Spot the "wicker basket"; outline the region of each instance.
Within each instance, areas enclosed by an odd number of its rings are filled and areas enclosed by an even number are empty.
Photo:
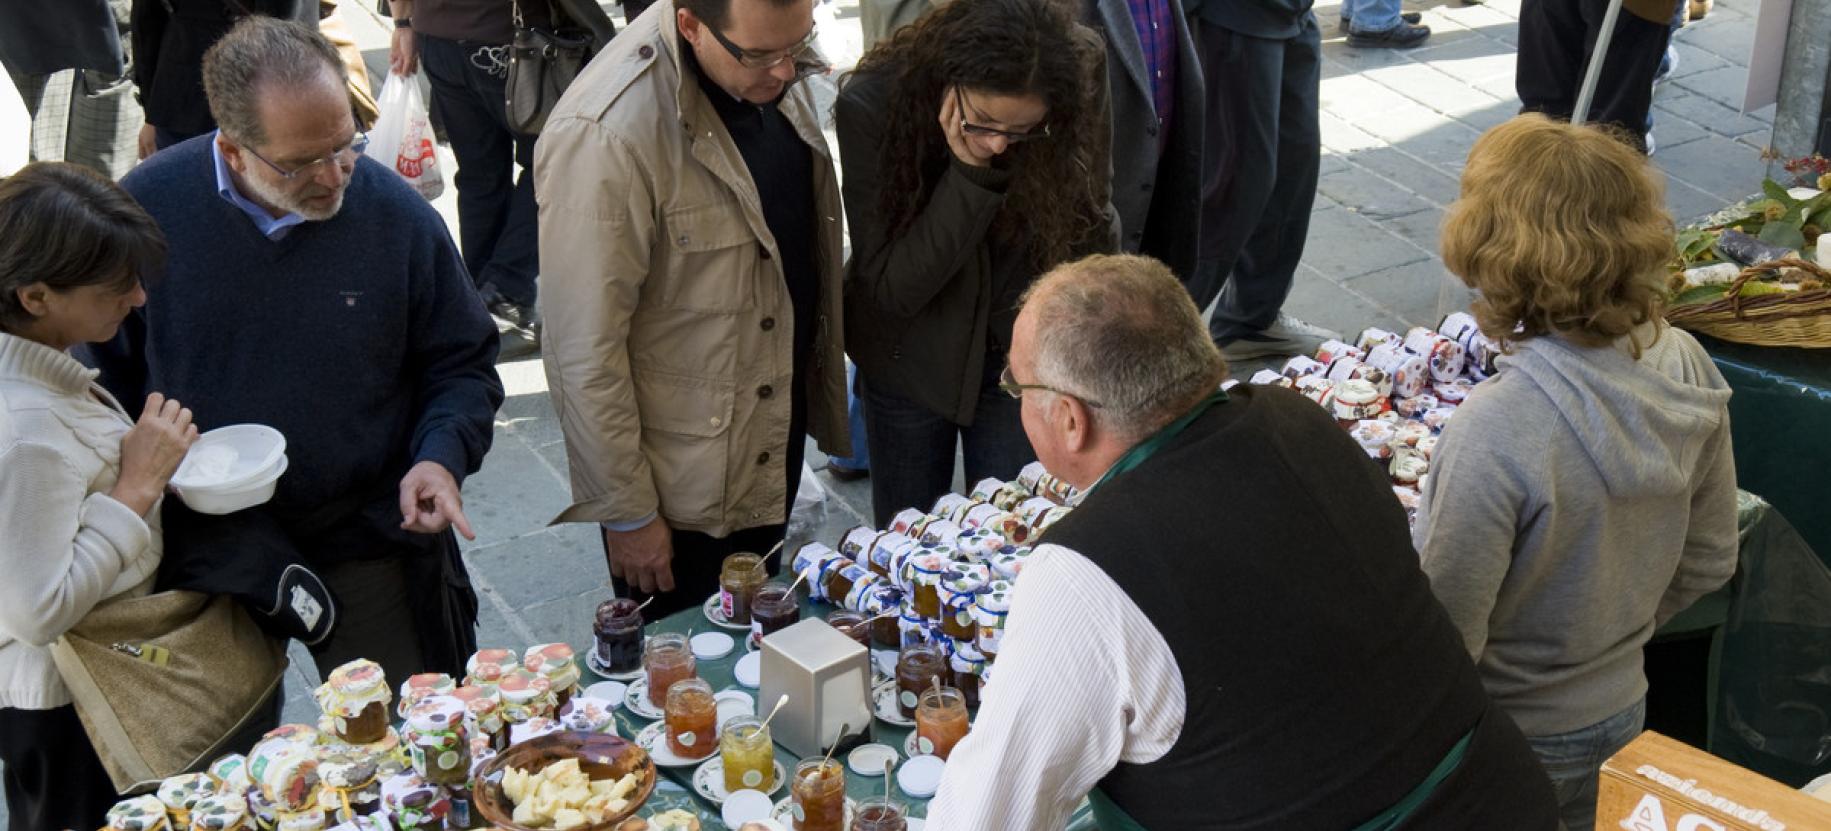
[[[1800,259],[1789,258],[1746,267],[1719,300],[1669,308],[1664,317],[1673,325],[1728,341],[1763,346],[1818,348],[1831,348],[1831,273],[1814,263]],[[1781,268],[1795,268],[1813,275],[1827,287],[1801,291],[1743,297],[1738,294],[1745,283],[1766,273]]]

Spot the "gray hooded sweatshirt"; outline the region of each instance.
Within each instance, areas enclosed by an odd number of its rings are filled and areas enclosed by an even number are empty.
[[[1414,528],[1414,540],[1434,589],[1459,629],[1491,695],[1529,737],[1551,736],[1589,727],[1633,705],[1646,691],[1641,649],[1659,625],[1726,581],[1735,570],[1738,543],[1734,472],[1726,406],[1731,391],[1709,357],[1689,334],[1654,322],[1634,334],[1646,348],[1636,361],[1625,339],[1610,347],[1586,348],[1554,336],[1529,339],[1499,361],[1500,374],[1478,385],[1443,431]]]

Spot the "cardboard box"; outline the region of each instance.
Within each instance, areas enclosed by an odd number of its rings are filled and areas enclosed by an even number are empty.
[[[1601,772],[1595,828],[1601,831],[1729,831],[1734,828],[1743,831],[1817,831],[1831,828],[1831,804],[1664,736],[1648,730],[1604,764]]]

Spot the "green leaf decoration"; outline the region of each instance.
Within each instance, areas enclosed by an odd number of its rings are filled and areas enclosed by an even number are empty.
[[[1782,222],[1769,222],[1763,226],[1758,237],[1764,242],[1797,251],[1804,249],[1806,244],[1803,234],[1798,226]]]
[[[1712,302],[1723,297],[1727,291],[1727,286],[1721,284],[1690,287],[1676,295],[1670,302],[1670,306],[1679,306]]]

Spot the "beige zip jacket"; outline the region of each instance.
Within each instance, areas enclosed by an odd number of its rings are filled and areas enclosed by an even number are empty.
[[[786,457],[791,408],[793,313],[775,242],[765,223],[757,190],[736,147],[695,79],[683,77],[673,3],[662,1],[620,33],[571,85],[542,131],[535,157],[541,263],[542,348],[549,389],[566,441],[573,502],[555,521],[632,522],[657,513],[673,527],[722,537],[736,530],[786,521]],[[797,83],[780,106],[814,154],[821,309],[806,383],[809,430],[824,451],[845,453],[848,447],[842,329],[842,214],[837,181],[809,88]]]

